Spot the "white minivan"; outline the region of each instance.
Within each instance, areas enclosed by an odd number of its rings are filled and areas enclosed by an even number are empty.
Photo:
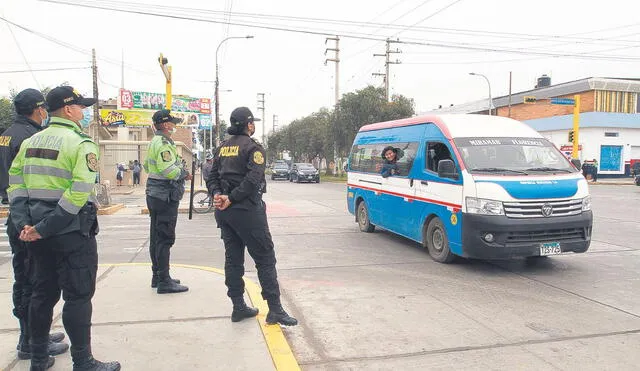
[[[457,256],[488,259],[508,259],[518,257],[545,256],[570,252],[581,253],[589,249],[592,227],[591,201],[587,183],[581,174],[557,148],[540,134],[522,122],[502,117],[469,114],[423,116],[366,125],[361,128],[355,138],[348,162],[347,204],[362,231],[371,232],[377,226],[422,243],[435,261],[450,262]],[[384,158],[383,150],[392,146],[397,154],[392,175],[383,177],[381,172],[390,165]]]

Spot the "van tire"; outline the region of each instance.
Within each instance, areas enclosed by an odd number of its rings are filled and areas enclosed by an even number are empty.
[[[452,263],[456,256],[450,251],[448,238],[443,223],[438,217],[434,217],[428,224],[423,238],[424,240],[423,244],[427,249],[432,259],[437,262],[444,263]]]
[[[365,202],[361,201],[357,207],[357,219],[360,231],[368,233],[372,233],[375,229],[375,225],[371,224],[368,213],[368,209]]]

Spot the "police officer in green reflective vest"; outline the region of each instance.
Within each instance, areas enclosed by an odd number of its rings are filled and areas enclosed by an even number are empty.
[[[98,261],[96,235],[98,231],[97,212],[94,189],[98,168],[98,148],[89,136],[82,133],[81,126],[88,116],[84,110],[96,102],[94,98],[83,98],[73,87],[61,86],[51,90],[46,99],[51,119],[48,127],[25,140],[9,171],[10,175],[8,193],[12,221],[20,232],[20,239],[26,242],[34,265],[33,293],[29,309],[31,349],[32,353],[31,371],[44,370],[52,366],[55,359],[47,355],[47,350],[54,306],[58,302],[61,292],[65,303],[62,312],[63,323],[70,340],[74,371],[120,371],[120,364],[116,362],[103,363],[92,358],[91,337],[92,298],[95,292]]]
[[[170,250],[175,241],[175,231],[177,220],[179,203],[185,193],[185,181],[191,180],[191,174],[183,167],[182,160],[178,154],[175,144],[171,138],[172,134],[176,131],[176,125],[182,120],[171,115],[169,110],[164,109],[155,112],[152,118],[156,133],[149,145],[144,165],[145,171],[149,174],[146,186],[146,200],[150,216],[150,241],[149,248],[152,265],[152,275],[151,288],[157,288],[157,294],[176,293],[188,291],[188,287],[180,284],[180,280],[172,278],[169,273],[170,267]]]

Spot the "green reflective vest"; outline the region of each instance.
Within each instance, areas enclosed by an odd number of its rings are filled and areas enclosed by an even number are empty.
[[[148,174],[148,178],[146,186],[146,194],[150,196],[164,200],[180,200],[184,193],[184,179],[188,173],[183,167],[182,161],[181,157],[177,154],[177,149],[172,139],[165,136],[158,131],[149,144],[146,157],[143,165],[145,170]]]
[[[73,231],[80,229],[79,211],[90,201],[96,203],[94,189],[98,170],[99,152],[98,148],[91,138],[83,133],[75,122],[58,117],[52,117],[48,127],[24,141],[9,171],[9,187],[7,192],[11,205],[11,216],[17,228],[22,229],[24,225],[35,225],[36,229],[44,238]]]

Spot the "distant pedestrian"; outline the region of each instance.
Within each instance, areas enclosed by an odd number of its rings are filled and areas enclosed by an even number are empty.
[[[138,160],[134,160],[132,172],[133,172],[133,185],[134,187],[139,186],[140,182],[141,170],[140,162],[139,164]]]
[[[592,174],[593,181],[596,182],[598,177],[598,169],[599,165],[597,160],[594,157],[593,161]]]

